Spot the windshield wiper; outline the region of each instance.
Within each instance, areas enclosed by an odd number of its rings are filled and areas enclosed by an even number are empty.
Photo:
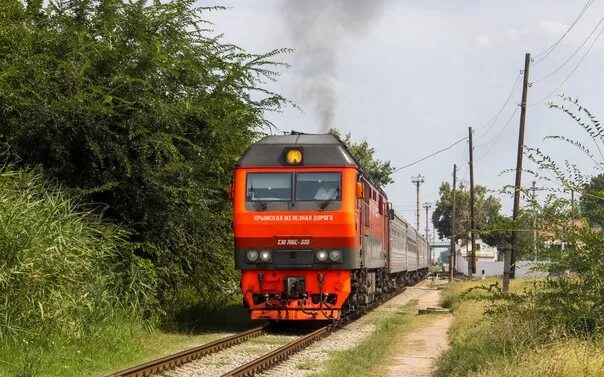
[[[321,209],[319,210],[325,210],[326,208],[329,204],[331,202],[335,199],[337,198],[339,192],[339,188],[336,188],[328,198],[320,204],[319,208]]]
[[[251,188],[250,186],[249,191],[255,196],[256,200],[252,200],[253,203],[260,205],[260,207],[264,210],[266,210],[268,207],[267,203],[266,203],[258,193],[252,186]]]

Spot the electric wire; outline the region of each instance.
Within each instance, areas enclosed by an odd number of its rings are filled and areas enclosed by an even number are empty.
[[[432,153],[431,154],[413,162],[393,170],[391,174],[393,174],[401,170],[409,167],[421,162],[425,160],[441,153],[452,148],[454,146],[467,139],[469,137],[465,137],[455,142],[447,147]]]
[[[477,132],[487,128],[484,132],[483,136],[487,134],[490,129],[494,126],[505,108],[518,88],[524,72],[520,71],[515,80],[511,90],[503,104],[494,116],[486,123],[473,132]],[[541,57],[533,66],[547,57],[572,29],[591,5],[594,0],[589,0],[583,8],[577,17],[560,39],[547,49],[541,53],[534,57]],[[392,173],[393,174],[399,171],[417,164],[443,152],[448,150],[463,141],[469,138],[465,137],[444,148],[411,163],[395,169]],[[545,100],[561,87],[570,77],[578,67],[586,56],[591,50],[602,32],[600,32],[583,57],[563,82],[551,93],[540,101]],[[542,81],[551,76],[561,69],[576,54],[593,34],[604,18],[600,22],[579,48],[572,54],[570,58],[554,71],[547,76],[534,82],[535,83]],[[501,133],[505,130],[513,118],[519,108],[517,106],[509,119],[493,138],[479,147],[487,145],[498,138]],[[495,143],[485,152],[481,155],[480,159],[490,152]],[[541,102],[529,105],[530,106],[540,103]]]
[[[482,126],[476,129],[477,132],[488,126],[483,135],[486,135],[491,128],[496,123],[503,111],[518,88],[524,71],[520,71],[516,78],[511,90],[508,95],[505,101],[499,110],[494,117]]]
[[[547,95],[536,102],[527,105],[530,106],[534,106],[543,103],[547,99],[557,92],[570,78],[578,68],[591,51],[595,44],[597,42],[604,31],[604,28],[602,28],[590,45],[585,53],[563,81],[552,91]]]
[[[604,20],[603,16],[598,23],[587,37],[575,51],[559,66],[549,74],[535,81],[531,82],[531,85],[539,83],[553,76],[572,60],[572,59],[583,47],[589,40]]]
[[[494,137],[488,142],[477,147],[483,147],[487,145],[492,142],[492,145],[476,159],[478,160],[482,160],[492,149],[497,144],[496,140],[497,141],[499,137],[505,130],[507,128],[517,112],[520,106],[517,106],[514,111],[508,119],[507,121],[504,125]]]
[[[562,41],[566,36],[574,27],[582,17],[592,4],[594,0],[588,0],[578,15],[565,32],[557,41],[548,48],[542,52],[534,56],[534,58],[540,58],[532,64],[533,67],[545,59]]]

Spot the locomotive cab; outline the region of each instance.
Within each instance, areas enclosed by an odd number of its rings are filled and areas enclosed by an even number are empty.
[[[357,217],[357,166],[338,139],[331,135],[287,135],[283,136],[270,136],[251,146],[236,166],[233,193],[235,250],[236,267],[241,270],[241,287],[245,302],[251,311],[251,318],[275,320],[318,320],[337,319],[351,291],[351,270],[361,265]]]

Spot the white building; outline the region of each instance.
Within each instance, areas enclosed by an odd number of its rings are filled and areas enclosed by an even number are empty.
[[[476,241],[476,254],[477,262],[483,261],[488,262],[494,262],[498,260],[498,252],[497,248],[489,245],[480,239]],[[471,246],[469,242],[462,247],[460,242],[457,246],[456,254],[465,258],[471,253]]]
[[[492,247],[481,240],[476,240],[476,273],[472,275],[475,277],[488,276],[503,276],[503,261],[498,261],[498,251],[496,247]],[[468,255],[471,255],[471,245],[457,245],[456,256],[456,272],[468,276]],[[529,261],[517,261],[516,276],[519,277],[530,276],[534,277],[541,276],[542,273],[532,271],[536,263]]]

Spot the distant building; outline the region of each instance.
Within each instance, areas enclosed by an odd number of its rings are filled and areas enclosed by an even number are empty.
[[[498,260],[498,251],[496,247],[488,245],[480,239],[476,241],[476,257],[477,261],[494,262]],[[456,252],[458,256],[466,257],[471,254],[471,246],[469,242],[467,244],[462,246],[460,242],[457,246],[458,248]]]
[[[497,248],[489,245],[480,240],[476,240],[476,272],[472,275],[477,278],[483,276],[503,276],[503,262],[499,255]],[[456,272],[468,276],[468,260],[471,255],[471,246],[458,244],[456,252]],[[530,261],[517,261],[516,276],[519,277],[529,276],[533,277],[542,276],[542,273],[532,271],[537,264]]]

